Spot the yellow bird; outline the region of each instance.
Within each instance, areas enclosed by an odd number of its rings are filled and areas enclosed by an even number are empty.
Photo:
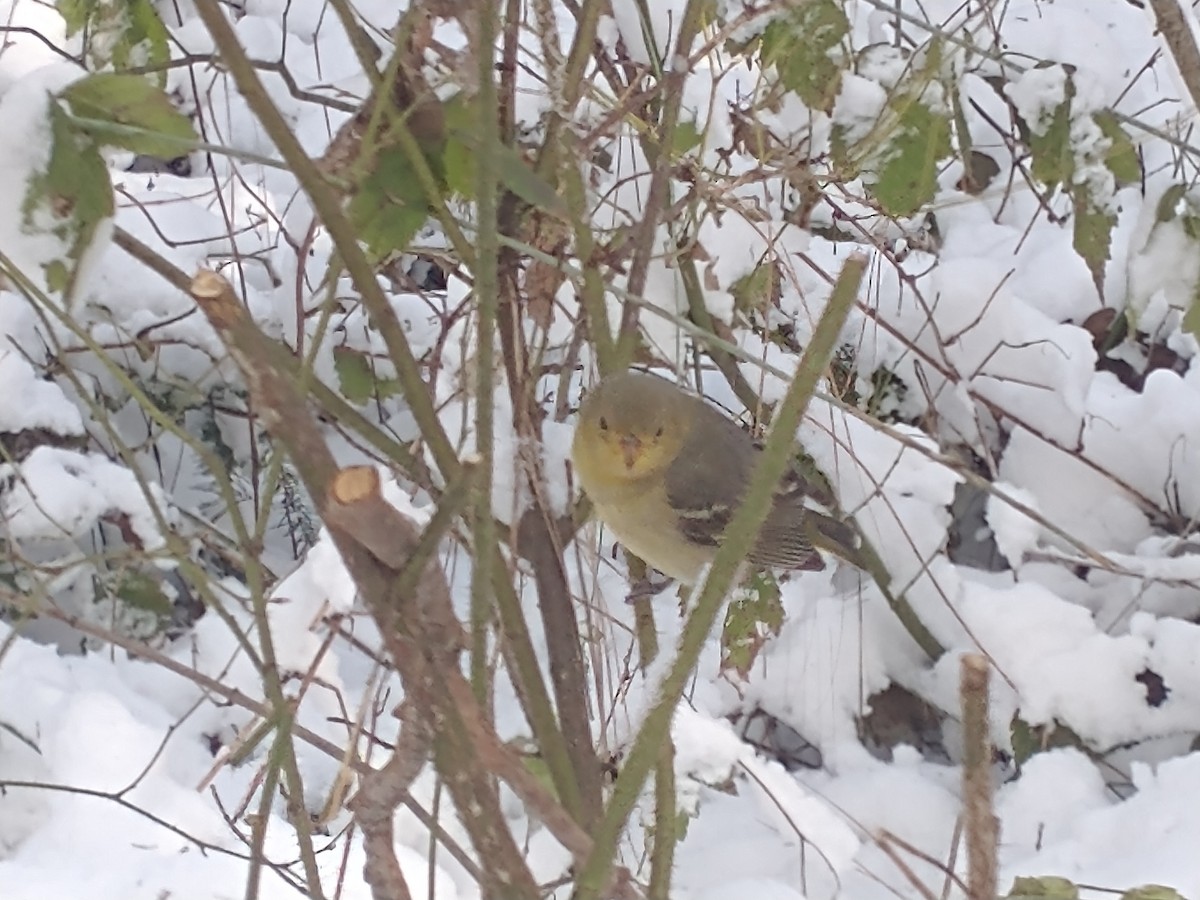
[[[754,439],[714,407],[660,377],[629,370],[606,377],[588,393],[582,404],[572,446],[573,467],[597,514],[627,549],[660,571],[686,584],[695,583],[720,546],[726,529],[744,494],[761,451]],[[805,508],[805,498],[813,489],[795,472],[778,487],[769,514],[748,559],[753,566],[819,571],[826,566],[812,539],[815,533],[828,539],[819,543],[844,548],[843,557],[854,553],[855,537],[849,525]]]

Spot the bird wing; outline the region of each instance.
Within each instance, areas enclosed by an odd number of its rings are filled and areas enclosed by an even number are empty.
[[[693,427],[679,454],[667,471],[666,478],[667,499],[677,516],[680,530],[689,541],[700,546],[717,547],[744,492],[749,469],[748,458],[753,453],[752,446],[745,443],[746,437],[737,426],[704,404],[696,415],[708,419]]]
[[[668,501],[676,513],[680,531],[692,544],[718,548],[762,452],[748,434],[715,410],[705,405],[697,414],[710,418],[699,427],[694,427],[677,460],[668,468],[666,483]],[[756,565],[816,570],[824,568],[824,562],[805,535],[804,520],[805,482],[795,476],[783,480],[776,494],[770,512],[748,559]]]

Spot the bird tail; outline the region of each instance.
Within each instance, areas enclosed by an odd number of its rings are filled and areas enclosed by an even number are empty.
[[[857,530],[852,524],[810,509],[805,514],[805,534],[813,546],[860,568],[869,569],[867,560],[860,548],[861,543]]]

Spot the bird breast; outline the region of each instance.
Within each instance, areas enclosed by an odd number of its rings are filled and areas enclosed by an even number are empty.
[[[611,504],[594,501],[597,513],[619,542],[628,550],[665,574],[687,584],[695,583],[705,565],[711,561],[713,548],[695,545],[685,538],[674,521],[664,521],[664,517],[671,518],[671,513],[663,485],[653,488],[647,488],[621,498],[619,502]]]

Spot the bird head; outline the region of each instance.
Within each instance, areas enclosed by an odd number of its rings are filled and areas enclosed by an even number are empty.
[[[607,377],[588,394],[581,408],[573,449],[577,463],[584,463],[592,471],[609,481],[633,481],[662,470],[677,457],[686,435],[693,398],[677,387],[659,377],[637,372],[626,372]]]

